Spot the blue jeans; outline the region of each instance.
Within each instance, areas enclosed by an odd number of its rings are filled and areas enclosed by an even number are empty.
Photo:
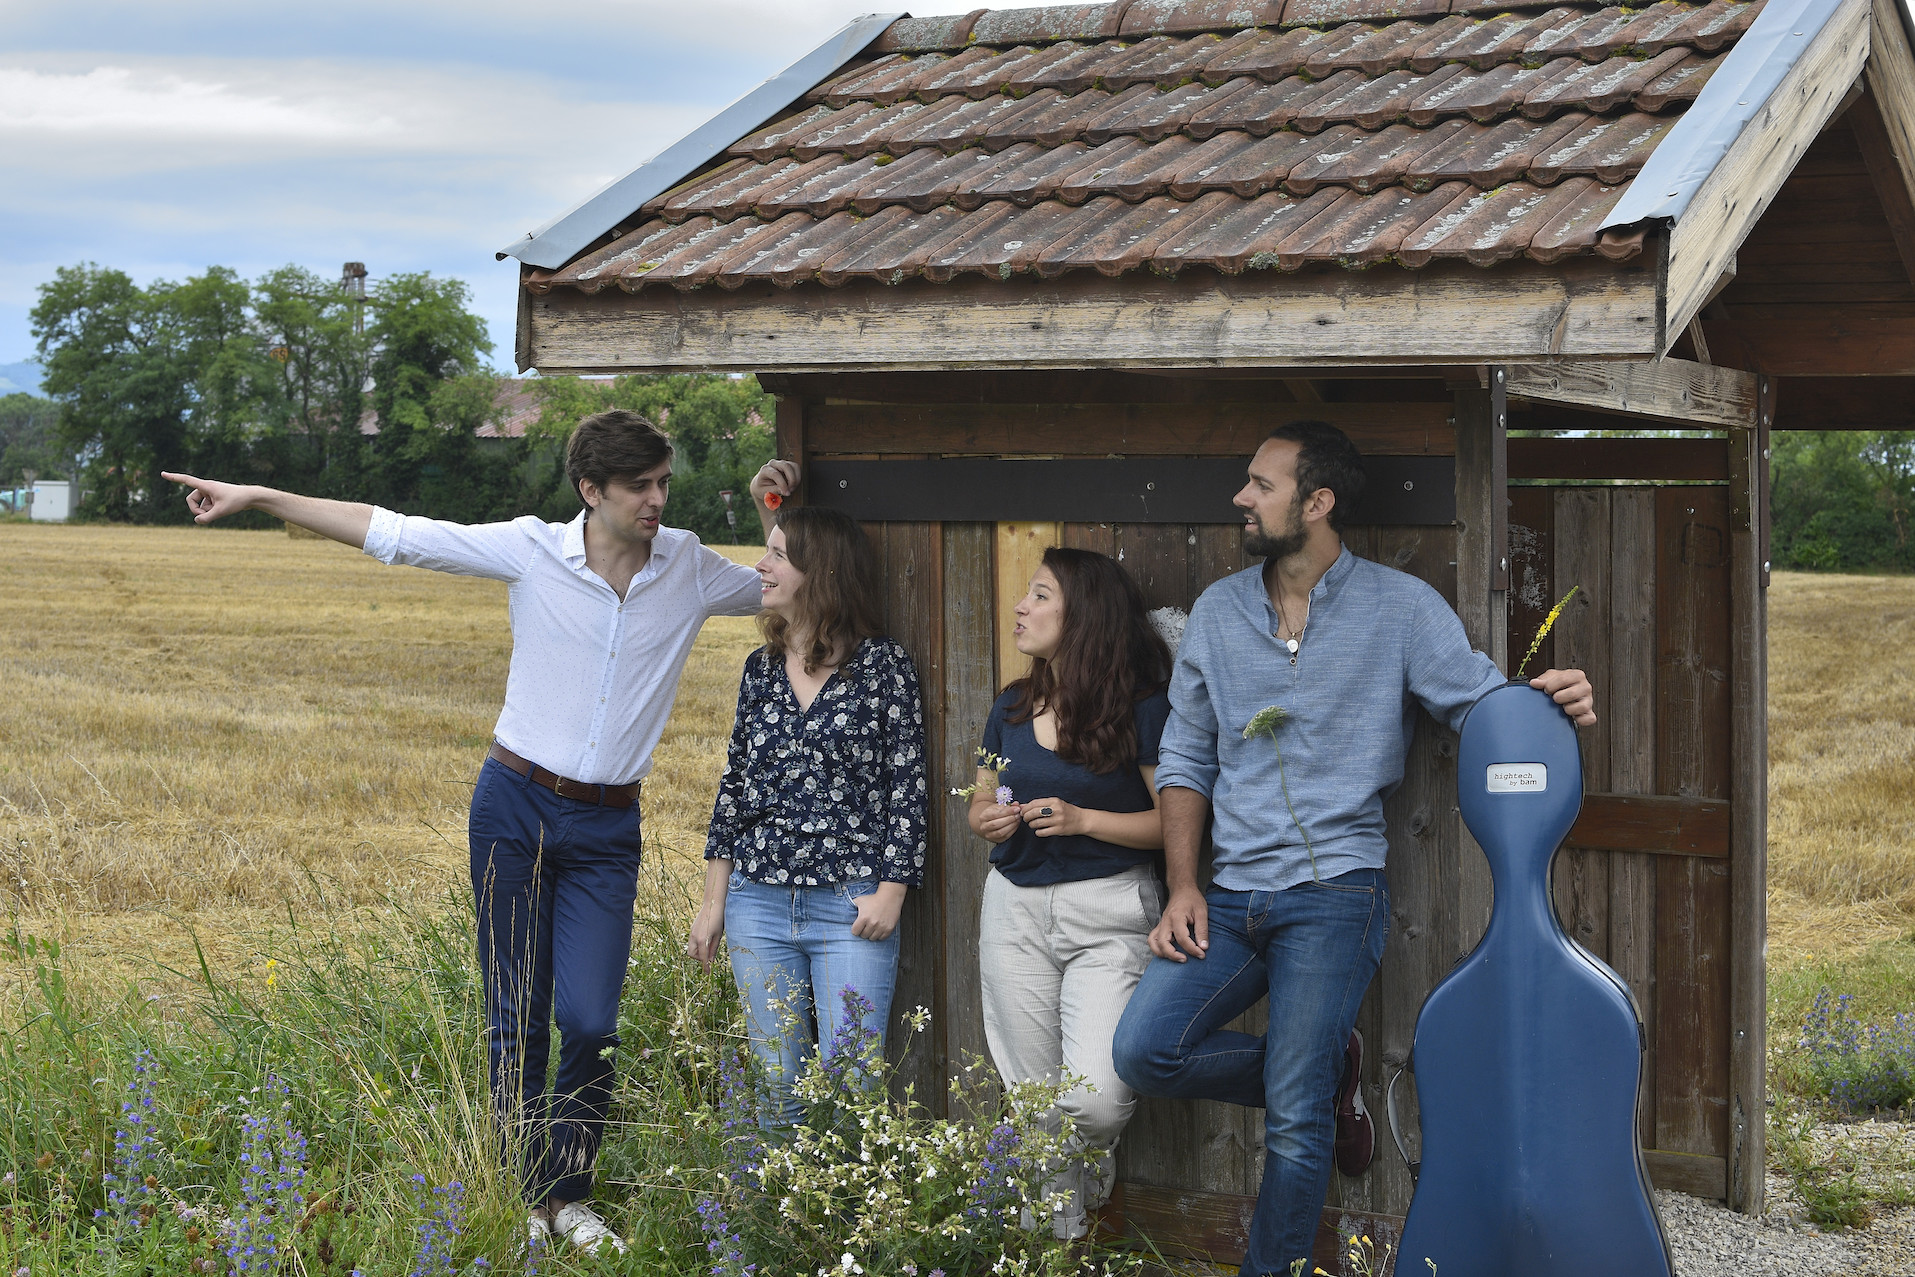
[[[876,882],[863,881],[814,887],[761,885],[734,871],[729,880],[724,919],[732,967],[744,1007],[753,1049],[763,1066],[771,1090],[765,1116],[768,1126],[793,1126],[803,1118],[803,1106],[794,1094],[795,1082],[815,1050],[831,1059],[844,1025],[843,998],[852,989],[871,1004],[855,1031],[871,1037],[882,1047],[895,985],[900,936],[897,930],[881,942],[854,937],[850,929],[857,916],[855,900],[876,890]]]
[[[1151,960],[1120,1022],[1112,1049],[1118,1075],[1135,1090],[1151,1096],[1217,1100],[1266,1109],[1266,1162],[1241,1271],[1243,1277],[1288,1276],[1295,1260],[1309,1257],[1328,1188],[1334,1137],[1333,1101],[1344,1053],[1362,998],[1379,965],[1388,929],[1388,888],[1381,870],[1359,870],[1275,892],[1207,891],[1210,948],[1203,960]],[[1268,1033],[1259,1037],[1221,1027],[1267,995]]]
[[[639,808],[615,809],[562,798],[488,758],[475,787],[469,825],[472,879],[477,906],[478,945],[487,1009],[490,1089],[508,1168],[516,1144],[523,1195],[535,1205],[554,1195],[569,1202],[590,1198],[594,1165],[610,1103],[620,998],[629,955],[641,845]],[[552,1094],[545,1091],[551,1022],[555,1013],[560,1035],[559,1065]]]

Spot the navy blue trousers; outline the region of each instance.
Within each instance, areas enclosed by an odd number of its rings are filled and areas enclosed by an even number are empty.
[[[469,823],[472,880],[477,906],[478,948],[487,1007],[490,1088],[507,1168],[517,1168],[526,1200],[537,1205],[553,1195],[570,1202],[591,1197],[594,1165],[610,1103],[620,998],[628,963],[641,844],[639,807],[620,810],[562,798],[488,758],[475,788]],[[559,1064],[551,1091],[545,1085],[553,1019],[560,1035]]]

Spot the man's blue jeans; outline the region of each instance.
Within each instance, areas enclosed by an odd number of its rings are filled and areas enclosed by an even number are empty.
[[[767,1125],[794,1126],[804,1111],[792,1088],[816,1048],[829,1060],[844,1022],[844,993],[852,989],[871,1005],[852,1035],[870,1035],[882,1047],[895,985],[900,936],[896,929],[883,942],[857,938],[850,930],[857,917],[855,900],[876,890],[876,883],[865,881],[814,887],[759,884],[734,871],[729,880],[724,918],[732,967],[746,1015],[751,1041],[770,1085]]]
[[[477,904],[479,955],[486,1000],[491,1093],[508,1162],[513,1143],[519,1147],[522,1189],[528,1202],[539,1205],[551,1195],[571,1202],[591,1197],[594,1164],[610,1103],[620,997],[628,963],[641,844],[638,806],[620,810],[560,797],[488,758],[476,784],[469,823],[472,880]],[[559,1066],[551,1095],[545,1089],[551,1023],[555,1014],[560,1034]]]
[[[1266,1109],[1266,1157],[1264,1174],[1241,1272],[1244,1277],[1289,1276],[1293,1261],[1309,1257],[1328,1186],[1334,1139],[1333,1101],[1345,1050],[1362,998],[1380,963],[1388,928],[1388,889],[1381,870],[1360,870],[1276,892],[1207,891],[1210,948],[1206,957],[1180,963],[1154,956],[1116,1029],[1114,1060],[1119,1077],[1143,1095],[1223,1101]],[[1267,995],[1269,1031],[1261,1038],[1221,1027]]]

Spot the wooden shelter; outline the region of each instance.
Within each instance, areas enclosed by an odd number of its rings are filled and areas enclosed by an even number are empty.
[[[1372,480],[1349,546],[1431,582],[1456,608],[1474,642],[1505,664],[1570,584],[1582,587],[1540,661],[1590,670],[1602,721],[1583,735],[1588,798],[1555,877],[1565,926],[1628,981],[1643,1011],[1646,1054],[1640,1134],[1655,1181],[1753,1212],[1763,1203],[1766,464],[1770,429],[1907,425],[1915,372],[1915,72],[1905,0],[1660,0],[1645,7],[1429,0],[1116,0],[947,18],[863,20],[651,164],[504,252],[523,262],[517,362],[549,374],[708,369],[754,372],[776,396],[780,454],[804,461],[807,497],[867,520],[886,560],[890,622],[925,676],[933,774],[962,784],[994,692],[1018,672],[1005,617],[1043,546],[1058,541],[1117,554],[1155,605],[1189,606],[1205,585],[1246,565],[1229,498],[1267,429],[1306,415],[1340,424],[1368,456]],[[1454,736],[1425,719],[1388,812],[1395,925],[1362,1015],[1370,1108],[1407,1054],[1422,998],[1479,937],[1490,907],[1487,868],[1455,812]],[[1262,1113],[1222,1105],[1148,1102],[1125,1137],[1114,1217],[1167,1247],[1236,1254],[1261,1172]],[[956,799],[934,807],[931,879],[908,907],[900,1000],[936,1012],[903,1065],[927,1100],[983,1046],[976,972],[978,900],[987,860]],[[1387,1241],[1412,1192],[1405,1165],[1386,1144],[1367,1175],[1335,1181],[1326,1215]],[[1713,431],[1682,438],[1530,437],[1521,432],[1631,429]]]

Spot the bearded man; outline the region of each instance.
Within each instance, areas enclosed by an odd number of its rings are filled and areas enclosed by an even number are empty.
[[[1248,480],[1233,502],[1245,515],[1244,548],[1265,563],[1215,582],[1196,602],[1178,651],[1158,769],[1169,901],[1149,940],[1154,954],[1115,1033],[1114,1060],[1119,1077],[1143,1095],[1209,1099],[1266,1108],[1266,1162],[1241,1273],[1246,1277],[1285,1277],[1311,1253],[1333,1161],[1353,1175],[1369,1165],[1375,1139],[1356,1084],[1362,1045],[1353,1028],[1361,1000],[1380,963],[1389,926],[1384,800],[1401,782],[1418,706],[1455,731],[1476,699],[1506,681],[1488,657],[1471,649],[1459,617],[1427,582],[1350,554],[1339,532],[1365,482],[1360,456],[1345,434],[1328,423],[1304,420],[1275,429],[1248,464]],[[1595,723],[1592,688],[1579,670],[1550,670],[1532,680],[1580,727]],[[1266,996],[1269,1030],[1259,1037],[1222,1027]],[[1213,815],[1214,877],[1207,891],[1198,885],[1198,861],[1206,820]],[[1284,712],[1273,733],[1244,734],[1252,719],[1272,706]]]

